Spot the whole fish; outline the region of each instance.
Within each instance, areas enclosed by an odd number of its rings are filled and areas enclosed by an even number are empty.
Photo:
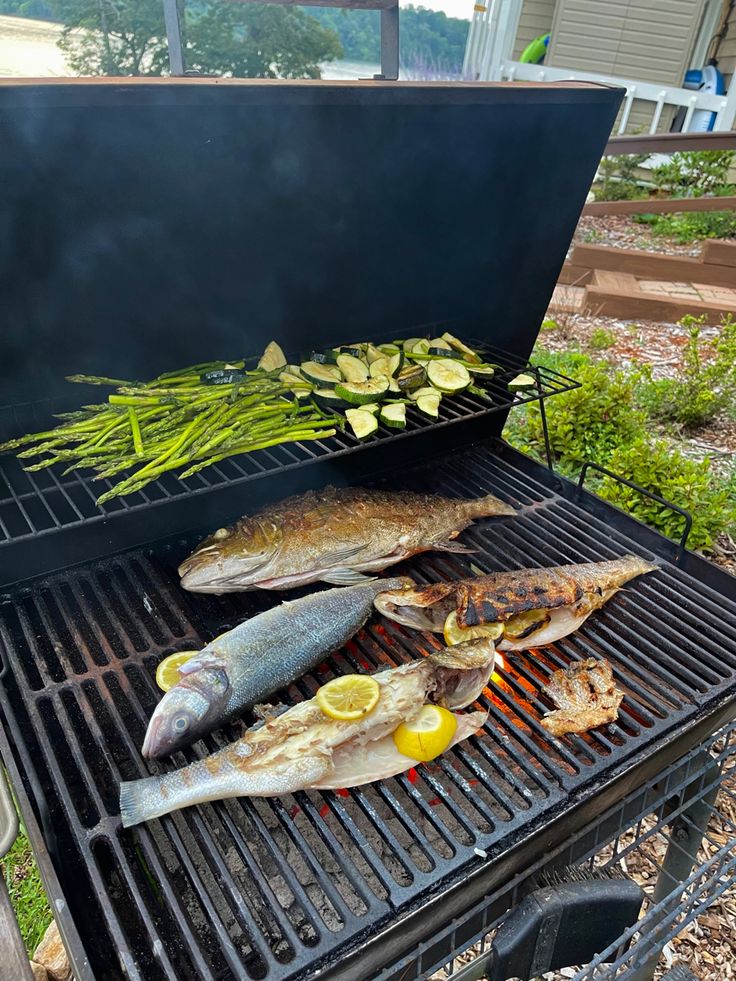
[[[395,578],[368,582],[356,586],[326,590],[283,603],[252,618],[216,638],[178,669],[182,679],[163,696],[149,722],[142,750],[144,756],[154,758],[172,753],[224,723],[247,707],[263,700],[321,662],[326,655],[342,646],[362,627],[370,614],[375,596],[382,588],[394,589],[410,581]]]
[[[353,722],[335,720],[324,714],[314,698],[299,704],[246,732],[240,740],[208,757],[169,773],[120,784],[120,811],[124,828],[190,805],[230,797],[279,795],[307,789],[335,789],[359,785],[396,775],[416,765],[416,761],[403,754],[395,746],[392,734],[402,722],[410,722],[428,700],[453,711],[473,703],[488,682],[496,659],[492,640],[482,639],[453,647],[373,676],[381,688],[378,703],[370,713]],[[480,728],[488,717],[484,710],[456,716],[457,727],[448,749]]]
[[[426,550],[468,551],[452,540],[478,517],[515,514],[515,510],[492,495],[473,500],[452,499],[408,492],[327,487],[318,493],[312,491],[270,505],[255,515],[243,518],[230,527],[222,528],[203,541],[179,568],[182,586],[190,591],[218,593],[252,589],[284,589],[319,581],[345,586],[365,579],[363,573],[373,573]]]
[[[654,564],[635,556],[629,555],[616,560],[501,572],[470,579],[437,583],[421,589],[403,588],[378,594],[375,601],[376,608],[388,617],[411,628],[442,632],[449,617],[453,615],[460,629],[497,624],[496,645],[501,650],[520,650],[552,643],[577,630],[591,613],[602,606],[629,580],[657,569]]]

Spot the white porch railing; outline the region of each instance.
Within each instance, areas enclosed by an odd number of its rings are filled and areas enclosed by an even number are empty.
[[[517,80],[539,82],[573,80],[597,82],[616,85],[626,89],[623,109],[619,118],[618,134],[626,133],[635,99],[653,105],[649,133],[656,133],[665,106],[684,107],[686,111],[682,132],[688,132],[695,111],[702,110],[715,113],[713,131],[732,130],[736,116],[736,81],[732,81],[727,95],[715,95],[674,86],[663,86],[659,84],[561,68],[520,63],[511,58],[523,0],[485,0],[476,4],[468,35],[463,71],[464,77],[471,80],[486,81]]]

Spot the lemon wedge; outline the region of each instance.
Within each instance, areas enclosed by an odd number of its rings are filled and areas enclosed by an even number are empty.
[[[403,723],[393,732],[393,741],[400,753],[414,760],[424,762],[432,760],[443,753],[451,744],[457,728],[457,720],[452,712],[442,707],[432,704],[425,704],[418,713],[410,722]]]
[[[317,691],[316,700],[319,707],[329,718],[342,721],[355,721],[369,714],[377,705],[380,695],[380,686],[372,676],[352,674],[336,678],[324,685]]]
[[[171,654],[162,660],[158,665],[156,670],[155,679],[158,686],[163,692],[167,692],[176,684],[180,681],[181,677],[179,668],[193,657],[201,652],[197,651],[183,651]]]
[[[443,630],[445,642],[450,646],[466,641],[483,638],[499,639],[504,634],[504,627],[502,623],[498,622],[467,627],[463,627],[458,623],[456,611],[452,611],[446,619]]]

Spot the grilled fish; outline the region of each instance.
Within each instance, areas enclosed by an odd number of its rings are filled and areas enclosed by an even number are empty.
[[[571,663],[567,668],[555,671],[543,690],[557,706],[557,710],[549,713],[541,720],[541,724],[554,736],[583,732],[595,727],[614,721],[618,718],[618,709],[624,696],[623,692],[616,688],[610,663],[604,660],[598,661],[594,657],[584,661]]]
[[[154,758],[172,753],[224,723],[247,707],[261,701],[319,663],[327,654],[339,648],[361,628],[369,616],[376,593],[382,588],[396,588],[409,581],[395,578],[322,591],[281,604],[250,619],[216,638],[179,669],[182,679],[166,693],[154,711],[148,726],[142,750],[144,756]]]
[[[416,765],[416,761],[398,751],[391,736],[400,724],[412,720],[428,700],[452,710],[468,706],[478,697],[490,678],[495,658],[493,643],[486,639],[459,645],[373,676],[380,686],[380,697],[374,710],[354,722],[337,721],[324,714],[314,698],[299,704],[249,730],[240,740],[208,757],[170,773],[121,784],[119,805],[124,828],[193,804],[230,797],[279,795],[307,789],[335,789],[359,785],[396,775]],[[484,724],[488,714],[483,710],[456,716],[457,726],[451,746],[469,736]]]
[[[468,551],[452,540],[478,517],[515,514],[515,510],[491,494],[471,501],[406,492],[327,487],[318,493],[311,491],[269,506],[253,516],[243,518],[229,528],[221,528],[203,542],[180,566],[181,585],[190,591],[218,593],[251,589],[284,589],[319,581],[345,586],[365,579],[364,573],[373,573],[426,550]]]
[[[449,616],[454,615],[461,635],[463,629],[494,625],[496,630],[489,631],[501,650],[520,650],[552,643],[577,630],[592,612],[605,604],[623,584],[639,575],[656,570],[656,566],[636,556],[629,555],[616,560],[496,573],[471,579],[437,583],[422,589],[403,588],[378,594],[375,601],[376,608],[387,617],[412,628],[442,632]]]

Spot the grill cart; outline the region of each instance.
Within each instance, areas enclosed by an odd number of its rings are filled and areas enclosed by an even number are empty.
[[[293,358],[309,347],[428,333],[440,327],[485,345],[499,367],[485,395],[444,398],[437,420],[412,418],[399,434],[385,426],[363,443],[348,432],[228,459],[183,481],[169,474],[131,495],[96,504],[101,487],[83,470],[25,472],[15,457],[3,458],[0,479],[0,626],[3,724],[0,749],[78,978],[419,978],[493,927],[533,884],[532,875],[570,863],[615,864],[617,852],[598,853],[642,815],[700,828],[726,754],[712,736],[733,718],[736,692],[736,584],[730,576],[510,448],[499,436],[510,406],[531,398],[544,401],[575,382],[526,363],[622,95],[594,85],[330,84],[184,80],[134,82],[107,80],[0,85],[2,338],[2,439],[51,425],[53,415],[99,396],[62,380],[75,372],[141,380],[204,359],[255,356],[275,337]],[[271,500],[327,484],[382,484],[467,497],[493,492],[517,510],[515,518],[479,523],[463,535],[475,569],[486,571],[639,555],[659,566],[588,620],[583,629],[551,647],[507,656],[481,702],[491,715],[484,732],[404,776],[348,791],[212,802],[123,830],[118,813],[118,784],[152,772],[139,753],[146,725],[158,699],[154,668],[166,653],[198,646],[279,600],[271,593],[195,595],[180,589],[176,568],[202,535]],[[554,669],[588,657],[607,658],[625,695],[618,721],[582,735],[553,739],[539,722],[548,705],[539,691]],[[309,696],[329,677],[412,661],[431,640],[375,615],[352,642],[282,694],[289,703]],[[419,583],[469,575],[468,556],[426,554],[396,567]],[[178,762],[203,756],[235,737],[234,725],[197,742]],[[656,946],[670,924],[663,885],[648,916]],[[507,382],[522,369],[533,376],[533,387],[512,394]],[[691,864],[670,859],[670,879],[688,879]]]

